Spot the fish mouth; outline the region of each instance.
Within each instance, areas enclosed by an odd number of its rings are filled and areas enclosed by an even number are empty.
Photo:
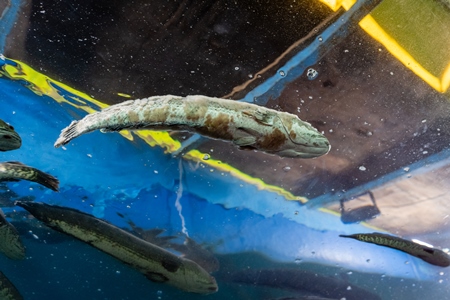
[[[22,142],[20,137],[17,133],[13,132],[9,132],[3,133],[0,129],[0,151],[6,151],[15,150],[21,147]]]

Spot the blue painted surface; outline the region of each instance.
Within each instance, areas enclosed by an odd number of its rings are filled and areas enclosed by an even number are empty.
[[[22,2],[21,0],[10,0],[8,5],[4,11],[0,20],[0,53],[4,53],[5,44],[7,36],[11,30],[14,25],[20,6]]]
[[[117,216],[117,211],[143,228],[166,228],[169,234],[182,232],[181,219],[175,205],[176,195],[180,181],[183,186],[183,193],[180,202],[188,233],[197,241],[212,246],[216,254],[230,254],[256,250],[276,261],[292,263],[297,259],[304,261],[326,265],[335,265],[364,272],[383,274],[405,278],[430,279],[437,275],[437,269],[401,252],[339,238],[340,233],[369,232],[373,230],[358,224],[344,225],[337,216],[302,206],[295,202],[286,200],[276,193],[261,190],[230,175],[222,175],[219,171],[212,172],[207,168],[190,168],[188,162],[183,162],[183,178],[179,180],[179,161],[166,154],[159,148],[151,148],[140,142],[130,142],[116,133],[104,134],[98,132],[85,135],[66,146],[65,150],[52,148],[61,128],[65,127],[72,119],[65,109],[51,99],[37,96],[16,82],[2,79],[0,83],[3,94],[0,100],[2,119],[13,124],[23,139],[22,149],[1,154],[1,160],[17,160],[56,175],[61,180],[61,193],[54,193],[29,182],[8,183],[9,187],[21,196],[35,196],[35,200],[76,208],[103,218],[121,227],[126,226],[126,220]]]

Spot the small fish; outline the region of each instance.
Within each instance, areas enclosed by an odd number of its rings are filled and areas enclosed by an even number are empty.
[[[194,261],[204,268],[204,269],[210,273],[215,272],[219,270],[220,266],[219,260],[215,257],[213,253],[200,245],[192,239],[187,236],[183,244],[169,243],[168,247],[173,249],[183,254],[183,257]]]
[[[0,151],[8,151],[17,149],[21,147],[22,142],[20,137],[16,131],[15,131],[13,126],[12,126],[0,119]]]
[[[56,148],[83,134],[99,129],[103,132],[119,131],[125,129],[132,130],[144,129],[190,131],[215,139],[230,141],[242,149],[253,149],[285,157],[314,158],[328,153],[330,145],[327,139],[308,123],[301,120],[295,115],[248,103],[197,95],[184,97],[166,95],[137,100],[132,100],[111,106],[101,111],[86,116],[79,121],[73,121],[67,128],[63,129],[55,144]]]
[[[211,252],[200,245],[192,239],[186,236],[184,243],[181,244],[172,242],[172,240],[178,238],[175,236],[159,236],[166,231],[163,229],[156,228],[145,230],[137,226],[130,220],[126,221],[131,227],[133,233],[142,239],[163,248],[170,248],[181,253],[183,257],[193,261],[200,265],[204,269],[210,273],[218,271],[220,264],[217,258]]]
[[[49,174],[43,172],[37,169],[23,164],[19,162],[13,162],[4,162],[0,163],[0,181],[14,181],[25,180],[35,182],[40,184],[54,191],[59,191],[59,182],[56,178]]]
[[[15,204],[30,212],[34,217],[43,222],[48,226],[56,230],[72,236],[118,259],[140,271],[148,278],[155,282],[166,283],[185,291],[202,294],[210,294],[216,292],[218,288],[215,278],[193,261],[179,257],[164,249],[141,239],[113,225],[78,210],[40,203],[32,202],[19,202]]]
[[[450,266],[450,255],[441,250],[435,248],[429,247],[416,243],[412,241],[389,235],[375,232],[370,234],[362,234],[342,235],[338,235],[341,237],[350,238],[369,243],[373,243],[379,245],[395,249],[402,251],[408,254],[419,258],[429,263],[437,266],[446,267]]]
[[[0,273],[0,299],[3,300],[23,300],[22,296],[17,289],[9,279],[1,272]]]
[[[9,222],[7,221],[5,216],[2,210],[0,208],[0,252],[4,253],[8,258],[13,259],[20,260],[25,258],[25,248],[21,240],[18,232],[14,226]]]

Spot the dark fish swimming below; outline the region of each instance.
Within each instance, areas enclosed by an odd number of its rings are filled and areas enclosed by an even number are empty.
[[[35,182],[40,184],[54,191],[59,191],[59,182],[56,178],[49,174],[43,172],[35,168],[26,165],[19,162],[13,162],[4,162],[0,163],[0,181],[14,181],[25,180]]]
[[[216,292],[218,288],[215,278],[193,261],[179,257],[162,248],[147,242],[113,225],[78,210],[40,203],[32,202],[19,202],[15,204],[24,208],[36,218],[55,230],[68,234],[126,263],[141,272],[154,282],[165,283],[189,292],[204,294],[210,294]]]
[[[63,129],[55,144],[56,148],[83,134],[97,130],[104,132],[119,131],[125,129],[134,130],[143,129],[188,131],[216,139],[233,142],[237,146],[243,149],[253,149],[284,157],[313,158],[326,154],[330,150],[330,145],[327,139],[308,123],[301,120],[295,115],[248,103],[197,95],[184,97],[168,95],[128,101],[111,106],[101,111],[85,116],[82,120],[72,122],[67,128]]]
[[[20,137],[16,131],[15,131],[13,126],[12,126],[0,119],[0,151],[8,151],[17,149],[21,147],[22,142]]]
[[[340,235],[340,237],[350,238],[369,243],[371,243],[399,250],[421,259],[429,263],[437,266],[446,267],[450,266],[450,255],[443,251],[439,249],[434,248],[425,246],[415,242],[390,235],[376,232],[372,233],[364,234]]]
[[[324,297],[351,300],[382,300],[379,296],[363,289],[339,278],[330,277],[321,275],[314,272],[299,269],[287,268],[279,269],[258,269],[260,270],[248,269],[228,274],[227,276],[232,282],[249,284],[257,286],[267,286],[297,292],[313,294]]]
[[[163,229],[156,228],[145,230],[137,226],[130,220],[126,221],[131,227],[133,233],[142,239],[163,248],[170,248],[181,253],[183,257],[193,261],[200,265],[204,269],[210,273],[214,272],[219,270],[220,266],[219,260],[215,257],[213,253],[197,243],[192,239],[187,236],[182,244],[173,242],[178,236],[159,236],[166,231]]]
[[[23,300],[23,297],[11,281],[1,272],[0,273],[0,299],[3,300]]]
[[[0,252],[4,253],[8,258],[13,259],[19,260],[25,258],[25,248],[21,240],[18,232],[14,226],[9,222],[7,221],[5,216],[2,210],[0,208]]]

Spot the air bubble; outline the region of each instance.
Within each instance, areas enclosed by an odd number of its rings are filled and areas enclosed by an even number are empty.
[[[317,79],[319,72],[312,68],[310,68],[308,69],[306,74],[308,79],[310,80],[314,80],[316,77]]]
[[[359,169],[361,171],[366,171],[367,170],[365,166],[360,166]]]
[[[286,73],[282,70],[279,71],[280,76],[282,76],[282,77],[286,76]]]
[[[203,160],[209,160],[210,159],[210,155],[209,154],[205,154],[203,157]]]

